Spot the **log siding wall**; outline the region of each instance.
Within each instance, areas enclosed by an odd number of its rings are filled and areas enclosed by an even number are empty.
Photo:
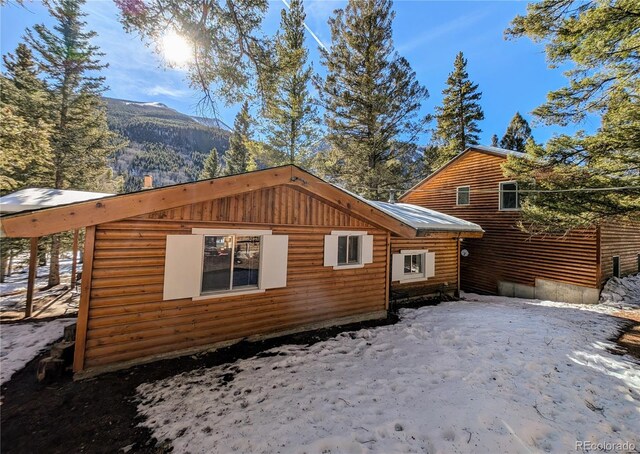
[[[616,256],[620,257],[620,270],[621,276],[640,272],[638,268],[638,257],[640,254],[640,222],[632,223],[610,224],[602,226],[600,230],[600,254],[601,258],[600,279],[600,284],[603,286],[607,279],[611,277],[613,272],[613,257]]]
[[[282,186],[100,225],[96,227],[84,352],[80,360],[76,356],[75,370],[102,367],[116,363],[141,360],[154,356],[260,334],[267,334],[343,317],[362,315],[385,311],[387,302],[387,278],[388,233],[308,195],[289,187]],[[194,301],[187,299],[163,301],[163,282],[166,236],[170,234],[190,234],[193,227],[220,228],[272,229],[274,234],[289,234],[288,277],[287,287],[267,290],[261,293],[223,297]],[[374,237],[374,262],[358,269],[338,270],[323,266],[324,235],[338,229],[365,230]],[[270,203],[273,209],[264,209]]]
[[[408,298],[432,294],[442,291],[452,292],[457,290],[458,282],[458,271],[457,234],[447,237],[411,239],[391,238],[391,255],[396,254],[403,250],[428,250],[435,253],[435,276],[425,281],[401,283],[397,281],[391,283],[392,298]]]
[[[475,151],[470,151],[403,197],[401,201],[418,205],[458,217],[479,224],[485,231],[483,239],[465,239],[462,248],[469,250],[469,256],[461,259],[461,285],[464,290],[485,293],[497,293],[499,280],[534,286],[536,277],[594,288],[599,286],[598,277],[600,265],[596,230],[574,231],[565,236],[532,237],[516,228],[520,216],[518,211],[499,211],[499,182],[509,181],[503,176],[501,165],[506,159],[502,157]],[[470,186],[470,205],[456,206],[456,188],[460,186]]]

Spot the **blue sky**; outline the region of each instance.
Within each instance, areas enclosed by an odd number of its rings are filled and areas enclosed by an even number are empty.
[[[526,39],[506,41],[503,34],[512,19],[526,10],[526,1],[437,1],[395,0],[394,40],[397,50],[409,60],[419,79],[429,90],[431,96],[423,105],[423,114],[431,113],[441,100],[441,93],[457,52],[462,50],[467,58],[470,78],[480,87],[485,118],[481,123],[481,143],[488,145],[494,132],[501,137],[511,117],[518,111],[531,121],[531,110],[544,102],[547,91],[563,86],[566,82],[561,69],[547,69],[543,47]],[[104,61],[110,64],[105,74],[108,87],[107,96],[138,101],[160,101],[181,112],[195,114],[199,93],[190,88],[184,71],[164,67],[162,59],[135,35],[125,33],[118,21],[118,11],[112,0],[89,0],[86,5],[88,27],[99,33],[94,43],[105,53]],[[3,54],[13,50],[20,41],[25,29],[37,23],[52,23],[40,2],[25,2],[26,8],[8,4],[1,8],[0,27],[0,47]],[[330,45],[330,33],[327,21],[333,10],[344,6],[347,2],[336,0],[306,0],[307,24],[325,45]],[[572,132],[576,129],[594,130],[598,123],[593,119],[588,119],[586,124],[564,129],[539,125],[534,125],[534,135],[538,141],[546,141],[553,133]],[[282,0],[272,0],[263,26],[265,33],[272,34],[278,29]],[[322,75],[317,42],[308,34],[307,43],[314,69]],[[231,126],[238,106],[220,106],[220,118]]]

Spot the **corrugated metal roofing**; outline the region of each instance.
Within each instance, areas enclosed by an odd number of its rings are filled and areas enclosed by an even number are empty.
[[[372,205],[388,214],[418,230],[431,231],[472,231],[483,232],[483,229],[477,224],[433,210],[410,204],[402,203],[393,203],[373,201],[367,201]]]

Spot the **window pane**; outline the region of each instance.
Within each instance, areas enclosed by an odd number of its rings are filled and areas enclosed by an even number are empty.
[[[355,264],[359,263],[359,236],[349,236],[348,264]]]
[[[518,204],[517,185],[514,183],[506,183],[501,185],[502,193],[502,203],[501,208],[506,209],[513,209],[518,208]]]
[[[408,255],[404,256],[404,274],[423,274],[423,254],[414,254],[412,255]]]
[[[412,256],[410,255],[405,255],[404,258],[404,272],[405,274],[409,274],[411,273],[412,265]]]
[[[230,287],[232,247],[233,237],[229,236],[205,236],[204,257],[202,283],[202,292],[207,292],[221,290],[228,290]]]
[[[348,237],[346,236],[342,236],[338,237],[338,264],[341,265],[347,264],[347,247]]]
[[[469,198],[470,192],[470,188],[468,187],[460,187],[462,188],[457,188],[458,194],[457,192],[458,197],[457,204],[460,205],[465,205],[469,204],[470,196]]]
[[[421,274],[423,271],[423,254],[418,254],[413,256],[413,272]]]
[[[238,236],[236,242],[234,259],[233,282],[233,288],[244,287],[258,287],[258,280],[260,257],[260,237]]]

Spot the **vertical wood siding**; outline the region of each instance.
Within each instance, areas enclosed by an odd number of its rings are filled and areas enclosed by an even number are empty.
[[[455,234],[448,238],[429,238],[411,239],[391,238],[391,254],[396,254],[403,250],[428,250],[435,253],[435,276],[426,281],[405,283],[395,282],[391,282],[391,289],[393,297],[402,298],[426,295],[435,293],[441,290],[452,291],[457,290],[458,269],[457,256],[457,238]]]
[[[452,215],[478,224],[486,231],[482,239],[465,239],[461,248],[469,250],[469,256],[461,259],[461,285],[464,290],[488,293],[497,293],[499,280],[534,286],[536,277],[590,287],[598,287],[599,258],[597,251],[597,235],[595,230],[574,231],[565,236],[532,237],[518,230],[517,225],[520,216],[517,211],[499,211],[499,183],[508,180],[503,176],[501,165],[506,158],[479,152],[471,151],[403,197],[402,202],[411,203]],[[470,205],[456,206],[456,190],[457,186],[470,186]]]
[[[605,281],[612,276],[613,268],[613,256],[620,256],[620,270],[621,276],[639,272],[638,265],[638,256],[640,253],[640,222],[635,223],[630,223],[610,224],[602,226],[600,230],[601,257],[600,284],[604,285]]]
[[[324,202],[319,199],[287,186],[278,186],[270,188],[254,191],[177,208],[148,214],[140,217],[148,219],[173,220],[214,221],[291,225],[323,225],[361,227],[368,226],[368,223]]]
[[[314,198],[287,187],[279,187],[182,207],[135,218],[97,226],[89,305],[84,367],[89,368],[114,364],[250,336],[287,330],[313,323],[385,310],[386,296],[388,234]],[[166,236],[170,234],[190,234],[193,227],[220,228],[267,228],[278,234],[289,234],[288,279],[287,287],[249,295],[240,295],[194,301],[187,299],[163,301],[163,282]],[[338,270],[323,266],[324,236],[336,228],[366,230],[374,236],[374,262],[360,269]]]

